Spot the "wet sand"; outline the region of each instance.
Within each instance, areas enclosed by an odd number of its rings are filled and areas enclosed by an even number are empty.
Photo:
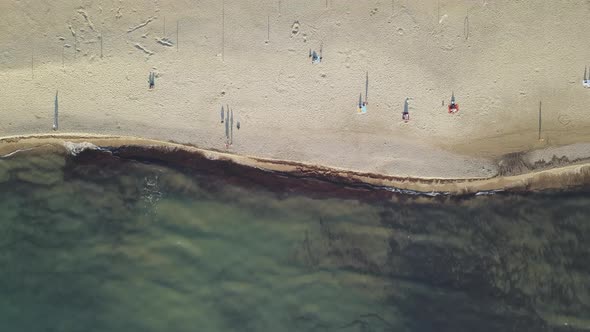
[[[207,169],[215,171],[216,167],[241,169],[249,172],[251,177],[262,178],[273,175],[281,175],[290,177],[290,185],[296,185],[297,179],[314,180],[361,189],[381,189],[392,192],[439,195],[444,194],[458,195],[500,191],[522,192],[555,189],[569,189],[587,186],[590,182],[590,163],[587,159],[575,160],[558,164],[537,164],[535,169],[527,171],[520,163],[515,163],[519,168],[511,172],[519,175],[496,176],[485,178],[443,178],[403,177],[357,171],[275,159],[269,159],[228,153],[221,151],[205,150],[190,146],[167,142],[128,137],[85,135],[48,135],[33,137],[18,137],[4,138],[0,140],[0,154],[7,156],[22,150],[39,149],[48,149],[65,151],[71,154],[78,154],[86,150],[104,149],[106,154],[129,159],[164,163],[194,169]],[[510,171],[510,163],[514,163],[515,156],[511,155],[503,159],[506,169]],[[517,156],[517,162],[526,159],[527,154]],[[266,182],[273,181],[270,177]]]

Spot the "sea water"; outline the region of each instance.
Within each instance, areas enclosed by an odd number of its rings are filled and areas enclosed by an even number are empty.
[[[189,331],[585,331],[590,328],[590,195],[584,190],[567,193],[510,194],[457,198],[430,198],[399,195],[388,199],[340,198],[336,195],[293,191],[234,182],[171,166],[120,159],[81,161],[66,154],[22,152],[0,160],[0,331],[108,331],[112,332]]]

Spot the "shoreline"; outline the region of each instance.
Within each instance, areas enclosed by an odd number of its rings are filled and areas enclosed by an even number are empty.
[[[495,176],[487,178],[450,178],[406,177],[364,172],[333,167],[291,161],[240,155],[221,151],[207,150],[184,144],[132,137],[120,136],[95,135],[78,133],[54,134],[0,137],[0,153],[3,157],[18,151],[44,146],[61,146],[75,155],[89,149],[104,149],[122,158],[167,163],[193,169],[212,166],[198,166],[199,163],[211,164],[220,162],[239,167],[287,176],[297,180],[317,180],[343,186],[381,189],[394,193],[420,194],[433,196],[442,195],[456,196],[500,192],[533,192],[547,190],[565,190],[590,185],[590,161],[586,160],[571,164],[528,172],[519,175]]]

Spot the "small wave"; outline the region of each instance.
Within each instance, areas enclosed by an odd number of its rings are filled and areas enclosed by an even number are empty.
[[[501,192],[504,192],[504,190],[492,190],[490,191],[482,191],[475,193],[475,196],[483,196],[494,195]]]
[[[412,190],[402,189],[391,187],[381,187],[384,189],[391,192],[407,195],[420,196],[427,196],[432,197],[443,196],[447,196],[451,194],[448,192],[435,192],[437,191],[426,192],[416,191]]]
[[[99,150],[101,151],[106,150],[95,145],[91,143],[87,142],[73,143],[75,142],[64,142],[63,144],[68,153],[74,156],[75,156],[82,152],[86,150]]]
[[[382,188],[391,192],[407,195],[420,196],[438,197],[439,196],[449,196],[452,194],[449,192],[435,192],[437,191],[425,192],[417,191],[402,189],[391,187],[384,187]],[[505,190],[498,189],[498,190],[481,191],[474,194],[476,196],[488,196],[493,195],[504,192]]]
[[[8,158],[18,153],[30,151],[36,149],[34,148],[30,148],[26,149],[19,149],[4,155],[0,156],[0,158]]]

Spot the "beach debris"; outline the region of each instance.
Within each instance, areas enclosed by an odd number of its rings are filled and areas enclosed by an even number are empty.
[[[157,18],[155,17],[150,17],[145,21],[137,26],[131,27],[127,30],[127,33],[130,33],[134,31],[144,27],[146,26],[154,20]]]
[[[164,46],[171,47],[173,46],[173,42],[169,39],[166,37],[162,37],[164,38],[155,38],[156,42]]]
[[[448,113],[450,114],[454,114],[458,112],[459,112],[459,105],[455,102],[455,98],[454,93],[453,91],[450,103],[448,106]]]
[[[77,36],[76,35],[75,29],[73,28],[71,24],[68,24],[68,27],[73,37]]]
[[[220,113],[221,118],[221,122],[223,125],[224,121],[224,109],[223,105],[222,105]]]
[[[410,119],[409,110],[409,106],[408,102],[409,98],[406,98],[404,104],[404,109],[402,115],[402,120],[407,123]]]
[[[240,128],[240,121],[237,121],[237,125],[236,126],[239,131]]]
[[[54,104],[54,118],[53,125],[52,127],[54,131],[58,130],[58,91],[56,91],[55,99]]]
[[[151,56],[152,54],[153,56],[154,52],[146,48],[140,44],[136,42],[135,47],[136,48],[142,51],[146,54]]]
[[[85,11],[82,9],[78,9],[78,13],[82,15],[90,29],[93,31],[95,31],[95,29],[94,25],[86,11]]]
[[[320,48],[319,53],[314,50],[312,52],[312,49],[309,50],[309,58],[311,58],[312,64],[318,64],[322,61],[323,57],[322,52],[323,54],[322,48],[323,50],[323,45],[321,45]]]
[[[584,77],[582,83],[583,87],[588,88],[590,88],[590,73],[588,73],[588,68],[586,66],[585,68]],[[588,77],[587,75],[588,74]]]
[[[148,80],[149,84],[149,90],[154,89],[155,85],[155,74],[152,70],[152,72],[150,72]]]

